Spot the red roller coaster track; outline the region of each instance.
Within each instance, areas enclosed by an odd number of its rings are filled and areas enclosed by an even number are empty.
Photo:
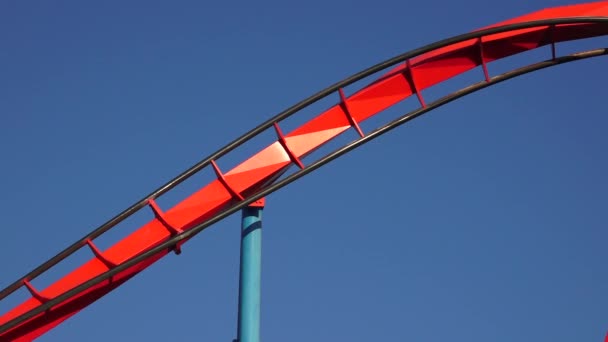
[[[600,36],[608,34],[608,0],[542,10],[420,48],[385,61],[332,86],[293,106],[219,150],[141,200],[43,264],[0,291],[0,301],[23,286],[31,293],[31,297],[0,317],[0,341],[30,341],[43,334],[122,284],[173,250],[178,254],[182,244],[199,232],[252,202],[275,191],[353,149],[435,108],[483,88],[526,73],[567,62],[608,54],[608,50],[604,48],[563,56],[556,56],[556,43]],[[210,165],[218,178],[166,211],[158,207],[155,200],[191,176]],[[224,171],[218,166],[221,156],[268,129],[276,130],[277,141],[229,171]],[[138,211],[147,207],[155,214],[154,219],[103,252],[95,246],[95,239]],[[30,282],[81,248],[90,248],[93,258],[44,289],[36,289]],[[549,59],[496,76],[489,75],[487,65],[495,60],[549,45]],[[424,90],[474,68],[481,68],[480,82],[429,103],[423,96]],[[358,124],[413,95],[419,99],[419,108],[371,132],[363,132]],[[286,135],[280,127],[280,122],[330,94],[336,96],[338,103]],[[303,162],[303,158],[351,127],[360,135],[359,139],[307,165]],[[385,74],[349,96],[344,93],[343,88],[383,70]],[[292,164],[301,170],[281,178]]]

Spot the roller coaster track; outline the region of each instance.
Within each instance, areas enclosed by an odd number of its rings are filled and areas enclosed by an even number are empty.
[[[561,64],[608,54],[608,49],[600,48],[569,55],[557,56],[557,43],[608,35],[608,1],[547,9],[434,43],[400,55],[373,66],[327,88],[280,113],[207,157],[11,284],[0,292],[0,301],[24,286],[32,296],[0,317],[0,341],[32,341],[125,282],[172,251],[179,253],[183,244],[198,233],[255,201],[274,192],[348,152],[421,115],[461,97],[514,77]],[[218,178],[164,212],[157,204],[157,199],[205,168],[212,168]],[[218,165],[220,158],[269,129],[275,129],[277,140],[228,172],[223,172]],[[103,252],[96,247],[94,240],[144,208],[150,209],[156,217]],[[82,248],[89,248],[94,257],[44,289],[36,289],[30,282]],[[499,75],[489,75],[488,63],[543,46],[549,47],[549,58]],[[481,81],[433,101],[425,101],[423,90],[478,67]],[[360,123],[411,96],[417,96],[418,108],[370,132],[363,132]],[[282,132],[279,123],[331,94],[337,98],[336,104],[288,134]],[[348,129],[355,129],[359,138],[308,164],[303,163],[304,158]],[[379,71],[382,75],[350,95],[346,95],[343,88],[371,77]],[[300,169],[290,174],[285,173],[293,165]]]

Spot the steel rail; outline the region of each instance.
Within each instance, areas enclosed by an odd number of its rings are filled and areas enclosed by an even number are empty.
[[[364,137],[359,138],[343,147],[336,150],[303,169],[296,172],[272,185],[252,195],[244,200],[204,222],[168,239],[164,242],[128,260],[112,269],[89,280],[0,326],[0,334],[5,332],[51,309],[55,306],[124,271],[164,251],[171,250],[175,245],[188,239],[199,233],[206,228],[225,218],[255,201],[260,199],[308,174],[339,157],[364,144],[432,110],[447,104],[464,96],[516,77],[553,66],[590,58],[608,55],[608,48],[600,48],[563,56],[515,69],[469,86],[427,104],[427,106],[410,112],[369,133]]]
[[[148,201],[156,199],[183,182],[207,166],[213,161],[221,157],[250,140],[272,126],[275,122],[279,122],[295,114],[301,110],[334,93],[340,89],[350,85],[375,73],[422,54],[447,46],[471,39],[479,38],[484,36],[527,28],[573,24],[608,24],[608,17],[576,17],[574,18],[559,18],[539,20],[494,27],[454,36],[401,54],[370,67],[328,87],[288,108],[282,112],[267,120],[258,126],[229,143],[222,148],[197,163],[176,177],[138,201],[134,204],[103,224],[45,262],[0,291],[0,301],[21,287],[25,281],[31,281],[87,244],[87,240],[92,240],[106,232],[147,205]]]

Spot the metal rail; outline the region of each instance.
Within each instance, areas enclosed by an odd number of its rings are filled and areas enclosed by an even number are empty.
[[[208,156],[165,184],[132,205],[128,208],[77,241],[45,262],[0,291],[0,301],[21,287],[27,282],[31,281],[87,244],[87,240],[92,240],[108,231],[147,205],[148,201],[156,199],[183,182],[219,158],[250,140],[275,124],[295,114],[301,110],[334,93],[341,89],[373,74],[422,54],[457,43],[489,35],[521,29],[570,24],[608,24],[608,17],[577,17],[540,20],[501,26],[472,32],[445,39],[399,55],[366,69],[330,86],[290,107],[241,136],[214,153]]]
[[[594,57],[608,55],[608,48],[601,48],[555,58],[516,69],[474,84],[429,103],[424,107],[410,112],[371,132],[364,137],[359,138],[345,146],[336,150],[306,167],[256,193],[227,209],[217,214],[208,220],[168,239],[164,242],[130,259],[110,270],[83,283],[6,323],[0,327],[0,334],[5,332],[21,324],[90,288],[164,251],[173,249],[177,243],[181,243],[199,233],[206,228],[225,218],[255,201],[260,199],[308,174],[350,151],[434,109],[467,95],[512,78],[553,66]],[[608,21],[605,17],[602,22]]]

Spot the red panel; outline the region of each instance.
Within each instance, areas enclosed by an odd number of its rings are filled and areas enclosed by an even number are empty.
[[[440,56],[423,60],[416,59],[412,64],[419,79],[418,84],[421,90],[444,81],[452,77],[473,69],[479,65],[479,49],[477,40],[470,40],[458,50],[448,52]],[[488,54],[484,46],[484,53],[486,57],[486,62],[489,62]]]
[[[214,160],[211,160],[211,164],[215,172],[218,179],[234,199],[242,201],[245,198],[238,191],[234,189],[226,179],[222,173],[218,166]]]
[[[290,149],[290,144],[286,141],[285,136],[282,131],[278,123],[274,122],[274,127],[280,144],[288,155],[291,161],[295,164],[301,169],[304,169],[305,167],[301,161],[299,157],[299,155],[295,154],[291,148]]]
[[[286,139],[295,154],[303,157],[326,142],[332,139],[350,128],[350,124],[343,109],[339,106],[334,106],[317,117],[301,126],[301,127],[286,135]]]
[[[348,99],[350,107],[353,113],[353,117],[359,122],[363,121],[383,110],[414,94],[414,90],[403,74],[395,74],[357,92]]]

